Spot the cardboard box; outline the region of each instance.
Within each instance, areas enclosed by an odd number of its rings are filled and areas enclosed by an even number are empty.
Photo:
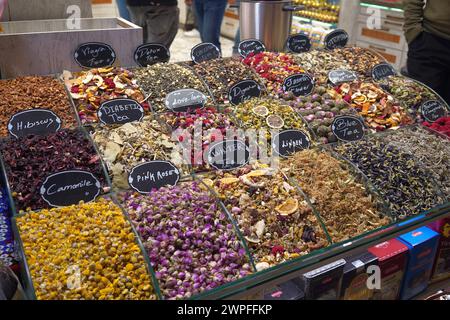
[[[375,290],[372,297],[373,300],[395,300],[399,298],[401,286],[407,261],[407,257],[408,247],[398,240],[392,239],[369,248],[368,251],[377,257],[381,275],[380,288],[379,290]]]
[[[427,227],[422,227],[401,236],[398,239],[404,243],[409,249],[407,266],[402,286],[400,298],[403,300],[408,300],[425,290],[428,286],[439,241],[439,234]]]
[[[435,282],[450,278],[450,217],[449,217],[436,221],[428,226],[440,234],[440,239],[438,249],[435,260],[433,270],[431,281]]]
[[[299,281],[301,288],[305,293],[305,298],[308,300],[335,300],[339,299],[342,282],[343,269],[345,264],[344,258],[337,261],[311,271],[302,275]]]
[[[378,265],[378,258],[370,252],[366,251],[360,254],[345,258],[346,262],[343,272],[343,276],[341,292],[341,299],[346,300],[369,300],[373,295],[374,288],[373,290],[366,285],[370,275],[367,270],[369,266]]]

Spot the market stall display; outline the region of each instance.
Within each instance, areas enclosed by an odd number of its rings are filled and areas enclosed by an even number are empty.
[[[339,18],[340,5],[335,2],[326,0],[294,0],[295,4],[303,5],[304,9],[295,13],[297,16],[317,20],[322,22],[333,23],[337,23]]]
[[[351,69],[357,72],[359,77],[361,77],[361,80],[368,80],[372,78],[372,68],[378,64],[385,62],[384,58],[383,58],[369,49],[364,48],[360,47],[346,47],[344,48],[338,48],[332,51],[335,55],[340,56],[349,65]]]
[[[136,79],[135,75],[132,71],[118,67],[110,67],[108,68],[98,68],[80,72],[73,75],[69,73],[64,74],[65,82],[75,103],[80,119],[83,124],[88,123],[93,123],[98,122],[98,118],[97,111],[104,102],[114,99],[121,98],[128,98],[136,100],[139,103],[143,103],[145,99],[144,95],[136,83]],[[147,104],[142,104],[148,112],[150,110]]]
[[[87,299],[104,300],[127,299],[156,299],[150,275],[143,254],[130,225],[120,208],[110,200],[100,199],[95,202],[26,213],[16,218],[18,229],[36,298],[40,300],[54,299],[59,300]]]
[[[429,128],[442,134],[446,135],[450,137],[450,117],[444,117],[440,118],[436,121],[435,122],[430,124],[430,123],[426,121],[422,123],[425,126]]]

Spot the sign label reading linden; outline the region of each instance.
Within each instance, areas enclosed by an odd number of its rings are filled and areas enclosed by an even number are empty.
[[[282,157],[287,157],[296,152],[306,149],[310,148],[311,144],[308,136],[303,131],[297,130],[286,130],[277,134],[273,137],[272,144],[272,148],[276,154]]]
[[[134,55],[134,59],[137,64],[142,67],[146,67],[146,66],[161,62],[168,62],[170,58],[170,53],[168,49],[164,45],[156,43],[149,43],[141,45],[135,50]]]
[[[89,202],[94,201],[101,191],[101,185],[99,181],[92,173],[79,170],[68,170],[49,175],[41,186],[40,190],[40,194],[44,201],[45,201],[50,205],[56,207],[66,206],[79,203],[80,201]]]
[[[111,66],[115,62],[116,56],[115,52],[112,47],[106,44],[98,42],[91,42],[82,44],[75,50],[74,55],[75,60],[80,67],[89,68],[96,68],[107,67]]]
[[[231,104],[236,105],[254,97],[260,97],[261,93],[261,89],[259,85],[256,81],[252,80],[243,80],[232,86],[229,92],[229,100]]]
[[[165,103],[167,109],[177,112],[181,112],[192,111],[196,109],[202,108],[205,106],[207,98],[203,93],[197,90],[193,89],[180,89],[182,90],[177,90],[170,93],[166,96]]]
[[[447,116],[448,112],[448,111],[445,105],[441,102],[437,100],[431,100],[424,102],[421,106],[421,112],[426,121],[430,122],[434,122],[440,118],[443,117]]]
[[[235,139],[233,140],[223,140],[211,145],[206,151],[206,158],[208,163],[213,167],[218,170],[232,170],[241,167],[245,165],[249,162],[250,152],[248,146],[244,142],[240,140]]]
[[[355,116],[347,115],[342,116],[337,116],[333,121],[331,127],[333,133],[339,140],[348,142],[363,139],[365,132],[363,121],[359,118]]]
[[[180,178],[180,172],[171,162],[165,161],[150,161],[134,167],[131,171],[128,177],[128,182],[131,188],[142,194],[150,193],[154,189],[158,189],[165,186],[175,186],[178,182]]]
[[[104,124],[124,124],[130,122],[137,121],[141,121],[144,116],[144,110],[140,104],[136,101],[132,99],[118,98],[120,99],[113,99],[102,103],[100,107],[97,112],[98,117],[100,121]]]
[[[381,80],[390,76],[395,76],[396,72],[392,65],[391,65],[387,63],[381,63],[373,67],[372,72],[372,78],[377,81]]]
[[[13,115],[10,120],[8,124],[8,130],[10,134],[16,138],[24,137],[30,134],[41,134],[54,133],[58,131],[61,127],[61,119],[53,112],[49,110],[41,109],[32,109],[19,112]]]

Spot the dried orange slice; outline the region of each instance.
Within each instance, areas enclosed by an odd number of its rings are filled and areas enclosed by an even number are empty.
[[[284,121],[280,116],[276,115],[271,115],[266,118],[266,122],[269,127],[275,129],[279,129],[283,127],[284,125]]]
[[[297,199],[289,198],[283,203],[275,208],[276,211],[282,216],[287,216],[294,213],[298,210],[298,201]]]
[[[252,109],[252,112],[258,116],[264,117],[268,115],[269,113],[269,111],[267,107],[263,106],[257,106]]]
[[[219,180],[221,184],[226,184],[224,185],[232,184],[238,182],[239,182],[239,178],[231,177],[227,177],[229,178],[223,178]]]

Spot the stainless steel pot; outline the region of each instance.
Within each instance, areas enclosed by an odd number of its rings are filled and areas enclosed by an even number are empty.
[[[290,33],[292,22],[292,15],[294,11],[302,10],[304,6],[294,6],[290,0],[269,1],[259,0],[241,0],[239,13],[240,15],[240,35],[241,41],[247,39],[257,39],[263,42],[267,50],[272,51],[284,51],[286,41]]]

